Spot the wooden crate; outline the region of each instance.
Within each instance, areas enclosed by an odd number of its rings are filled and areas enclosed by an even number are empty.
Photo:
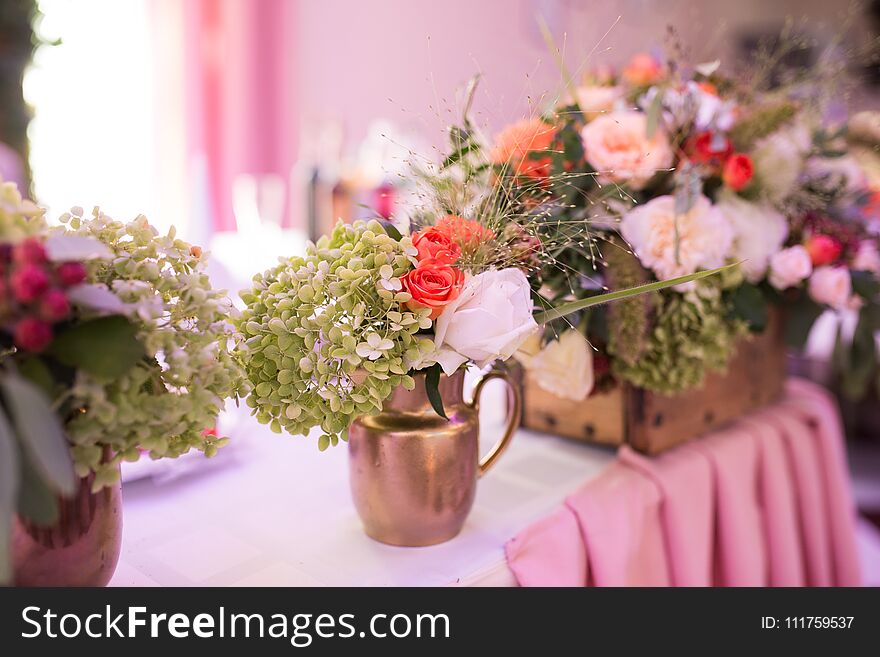
[[[562,399],[538,387],[526,371],[523,378],[524,409],[521,426],[586,442],[613,445],[629,444],[633,449],[646,454],[656,454],[721,426],[753,410],[775,401],[781,396],[785,379],[785,349],[782,320],[778,314],[772,314],[766,331],[740,342],[725,374],[709,373],[703,387],[673,396],[662,395],[624,384],[619,385],[607,392],[592,395],[582,402]]]

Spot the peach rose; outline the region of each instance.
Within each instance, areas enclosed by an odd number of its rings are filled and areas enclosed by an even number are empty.
[[[827,305],[835,309],[843,309],[847,307],[852,293],[850,271],[844,267],[836,267],[824,266],[815,269],[809,281],[809,294],[817,303]]]
[[[620,231],[644,266],[654,271],[660,279],[671,278],[722,266],[732,250],[734,234],[733,230],[721,211],[704,196],[698,197],[692,208],[685,214],[676,215],[674,196],[667,195],[658,197],[631,210],[621,220]],[[686,284],[680,289],[687,289],[694,284]],[[678,248],[676,248],[676,234],[678,238]]]
[[[430,319],[434,320],[441,314],[446,305],[458,297],[464,283],[464,274],[459,270],[441,261],[431,259],[427,259],[420,262],[418,266],[405,274],[401,279],[403,289],[412,295],[412,299],[407,305],[412,308],[420,308],[427,307],[431,309]]]
[[[632,57],[627,65],[622,72],[623,79],[630,85],[640,87],[645,87],[661,80],[664,76],[664,71],[663,66],[657,59],[646,53],[638,53]]]
[[[578,87],[575,91],[577,104],[584,115],[585,121],[590,121],[599,116],[611,112],[623,97],[622,88],[615,86],[586,85]]]
[[[517,175],[538,179],[545,179],[550,175],[551,159],[548,155],[539,155],[551,147],[555,136],[555,128],[539,119],[526,119],[508,126],[497,135],[495,145],[491,151],[490,158],[495,165],[503,166]]]
[[[461,247],[449,234],[434,227],[429,227],[412,234],[412,245],[418,250],[417,260],[421,261],[432,259],[442,263],[452,265],[457,261],[461,254]]]
[[[645,114],[634,111],[620,111],[599,117],[587,124],[581,132],[586,158],[598,173],[600,181],[626,183],[637,189],[643,186],[657,171],[670,168],[673,157],[666,135],[659,128],[651,138],[647,138],[647,123]]]

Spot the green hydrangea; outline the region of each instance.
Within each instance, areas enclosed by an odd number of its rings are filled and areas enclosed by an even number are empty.
[[[37,206],[31,200],[23,199],[15,183],[11,182],[4,182],[0,176],[0,242],[16,242],[28,236],[44,234],[47,226],[44,216],[45,210]]]
[[[381,411],[384,400],[400,385],[412,390],[416,382],[407,373],[435,348],[431,340],[417,335],[419,330],[432,327],[428,308],[415,311],[405,308],[412,295],[402,290],[401,277],[412,268],[415,251],[409,238],[392,239],[377,221],[338,224],[330,237],[322,237],[316,245],[310,244],[306,256],[283,259],[278,266],[254,277],[252,290],[240,294],[247,305],[236,323],[245,337],[241,355],[253,389],[246,402],[260,423],[269,424],[272,431],[306,435],[315,427],[321,427],[320,450],[347,438],[347,429],[357,416]]]
[[[636,364],[642,357],[648,346],[648,338],[652,323],[653,312],[660,293],[650,293],[609,304],[607,311],[608,331],[608,353],[630,366]],[[608,237],[608,244],[604,250],[606,284],[613,290],[626,289],[650,282],[650,276],[638,259],[618,237]]]
[[[674,394],[700,386],[709,370],[724,371],[734,352],[736,341],[747,333],[746,323],[731,320],[728,315],[728,307],[722,296],[722,288],[717,281],[700,283],[695,289],[685,293],[669,292],[661,295],[647,348],[637,361],[630,363],[615,357],[612,367],[615,375],[636,386],[664,394]]]
[[[233,349],[239,339],[228,317],[236,311],[224,291],[214,290],[205,271],[206,262],[199,249],[175,237],[174,228],[161,237],[142,215],[129,223],[114,221],[96,208],[91,219],[82,218],[77,207],[60,219],[67,234],[95,237],[107,245],[115,256],[111,261],[96,261],[90,264],[92,280],[106,285],[125,303],[148,357],[111,382],[99,381],[80,369],[69,392],[68,407],[80,409],[66,425],[78,474],[83,475],[93,469],[96,473],[96,488],[113,482],[119,474],[116,465],[121,460],[135,461],[145,449],[152,458],[177,457],[195,448],[210,457],[227,441],[205,432],[213,427],[226,399],[248,390],[243,388],[244,372]],[[111,453],[110,462],[101,460],[105,448]]]

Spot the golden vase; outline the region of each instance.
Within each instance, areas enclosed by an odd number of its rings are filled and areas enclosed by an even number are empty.
[[[424,374],[415,375],[416,387],[410,392],[399,386],[384,404],[384,410],[377,414],[358,418],[349,429],[350,481],[353,499],[367,535],[380,542],[401,546],[428,546],[449,540],[459,533],[473,505],[477,479],[488,471],[509,443],[518,424],[521,404],[518,388],[505,373],[492,372],[479,379],[474,388],[472,402],[464,399],[464,371],[460,370],[450,377],[441,376],[439,388],[448,420],[436,415],[427,396]],[[509,405],[509,415],[503,436],[483,458],[479,457],[479,399],[486,382],[496,378],[504,380],[508,385],[513,402]]]

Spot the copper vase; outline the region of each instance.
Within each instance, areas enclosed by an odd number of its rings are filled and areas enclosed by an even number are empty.
[[[521,403],[518,389],[505,373],[493,372],[481,378],[475,385],[472,402],[464,401],[464,372],[460,370],[450,377],[441,376],[439,388],[448,420],[436,414],[427,398],[424,375],[416,375],[416,388],[410,392],[399,386],[385,403],[382,413],[358,418],[349,429],[350,481],[353,499],[367,535],[381,542],[401,546],[426,546],[447,541],[459,533],[472,507],[478,477],[486,473],[509,443],[518,423]],[[484,385],[493,378],[503,379],[508,385],[513,399],[504,435],[483,458],[479,458],[479,401]]]
[[[13,571],[16,586],[58,587],[79,586],[105,586],[113,576],[119,559],[122,534],[122,499],[120,482],[95,493],[91,491],[94,474],[80,480],[76,491],[72,497],[59,499],[59,518],[52,526],[40,526],[17,516],[13,526]]]

